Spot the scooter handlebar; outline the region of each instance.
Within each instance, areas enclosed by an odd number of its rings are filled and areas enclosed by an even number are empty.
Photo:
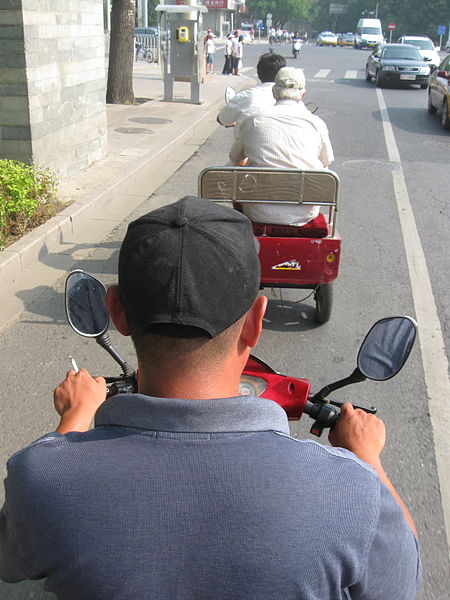
[[[305,405],[303,412],[315,420],[309,432],[318,437],[320,437],[324,428],[328,428],[333,429],[339,419],[340,413],[339,409],[329,404],[315,404],[308,400]]]
[[[137,382],[136,377],[134,372],[131,376],[111,377],[105,377],[107,388],[107,398],[114,396],[118,394],[130,394],[137,393]]]

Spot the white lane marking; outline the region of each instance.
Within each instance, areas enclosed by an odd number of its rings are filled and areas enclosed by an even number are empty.
[[[327,77],[330,72],[330,69],[320,69],[314,76],[314,78],[323,78]]]
[[[407,189],[398,149],[382,92],[378,87],[376,90],[380,109],[389,160],[396,164],[392,174],[395,194],[407,260],[416,315],[425,381],[429,398],[429,411],[434,439],[434,445],[448,547],[450,552],[450,479],[448,475],[448,466],[450,462],[450,381],[448,375],[448,360],[446,354],[443,335],[433,294],[425,257],[421,243]]]
[[[307,84],[309,82],[313,82],[318,83],[318,79],[316,78],[307,78],[306,80]],[[335,80],[333,79],[327,79],[325,82],[325,84],[335,83]]]
[[[344,76],[345,79],[356,79],[357,77],[357,70],[347,70]]]

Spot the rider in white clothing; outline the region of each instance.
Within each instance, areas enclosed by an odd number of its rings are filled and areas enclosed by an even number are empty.
[[[302,70],[286,67],[278,72],[273,89],[276,105],[242,120],[229,156],[233,164],[238,165],[243,159],[248,158],[247,167],[264,167],[306,169],[326,169],[334,159],[333,152],[326,124],[318,117],[310,113],[302,101],[305,91],[305,80]],[[293,205],[261,204],[243,204],[243,211],[253,222],[301,226],[318,216],[320,207],[316,205]]]
[[[261,83],[254,87],[236,94],[222,109],[218,115],[217,119],[220,124],[227,126],[232,126],[241,121],[244,117],[258,113],[274,105],[275,101],[272,90],[276,75],[279,69],[286,66],[286,61],[284,57],[274,53],[266,53],[261,56],[257,65],[257,73]],[[234,133],[236,136],[238,127],[236,127]]]

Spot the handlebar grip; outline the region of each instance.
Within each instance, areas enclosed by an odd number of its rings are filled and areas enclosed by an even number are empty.
[[[330,430],[333,430],[336,425],[338,420],[340,417],[340,411],[335,411],[335,412],[332,416],[331,414],[329,420],[330,424],[329,426]]]
[[[334,428],[340,415],[340,410],[329,404],[315,404],[309,401],[307,401],[304,408],[304,412],[314,419],[315,421],[311,428],[310,432],[314,435],[320,437],[321,434],[324,428]]]
[[[134,373],[132,376],[122,377],[106,377],[105,380],[107,384],[107,398],[114,396],[118,394],[131,394],[137,392],[137,382]]]

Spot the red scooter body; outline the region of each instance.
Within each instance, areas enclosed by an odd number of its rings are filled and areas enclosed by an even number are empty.
[[[249,358],[241,378],[241,391],[268,399],[272,400],[281,406],[287,414],[290,420],[297,420],[301,418],[307,401],[310,389],[310,384],[308,380],[284,376],[276,372],[261,360],[251,355]]]

